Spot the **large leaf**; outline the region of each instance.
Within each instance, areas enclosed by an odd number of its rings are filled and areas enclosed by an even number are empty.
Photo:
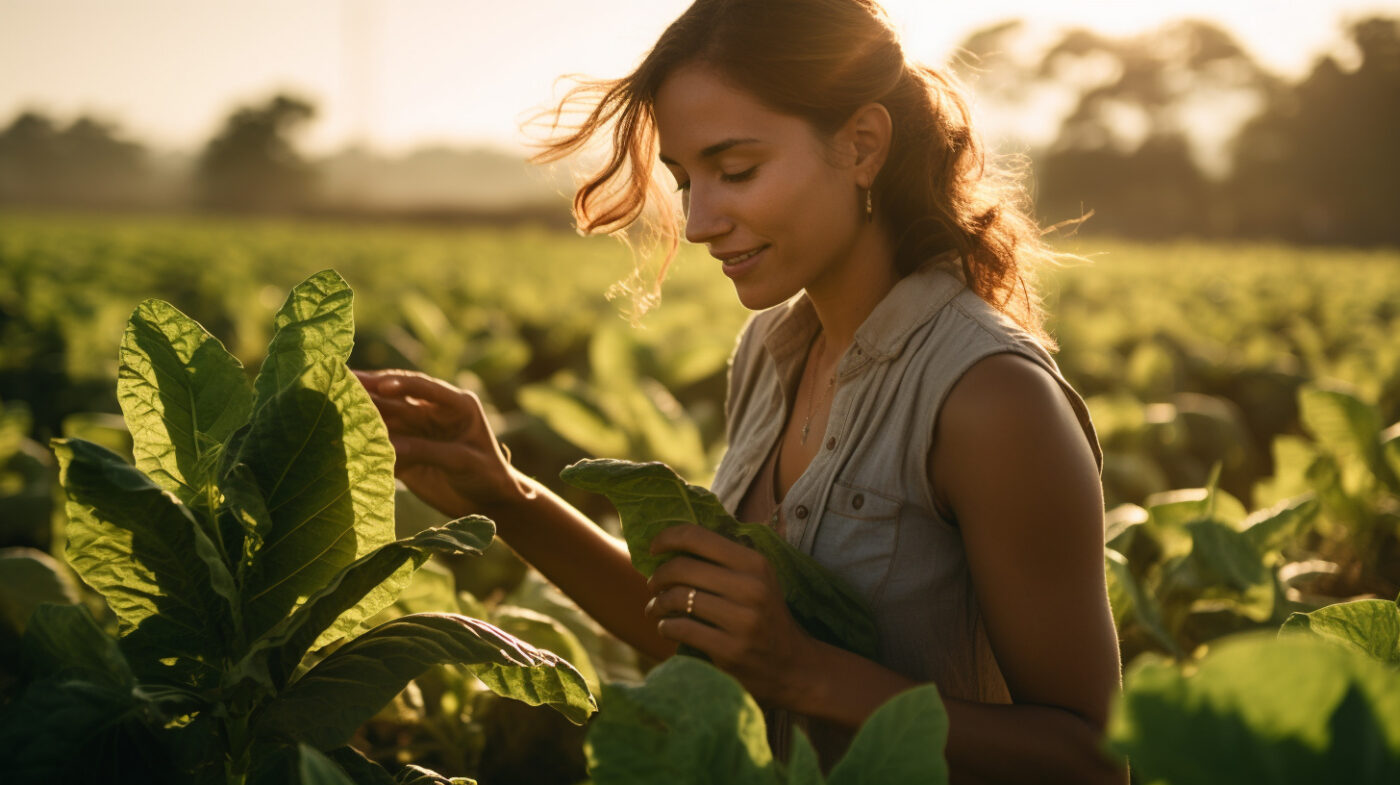
[[[538,383],[522,386],[516,393],[521,410],[540,419],[556,434],[588,453],[596,455],[613,455],[626,453],[631,449],[627,434],[611,424],[595,410],[572,394],[549,384]]]
[[[601,687],[597,672],[586,649],[572,631],[557,619],[525,608],[503,605],[498,605],[491,617],[491,621],[504,631],[539,648],[548,650],[561,656],[577,669],[583,677],[591,692],[598,692]]]
[[[78,588],[65,567],[46,552],[27,547],[0,548],[0,630],[13,635],[15,640],[23,633],[30,616],[41,603],[77,603],[80,599]]]
[[[1382,425],[1379,411],[1373,406],[1364,402],[1345,390],[1307,386],[1299,391],[1300,419],[1307,430],[1345,466],[1348,459],[1359,459],[1378,479],[1395,488],[1395,479],[1383,456],[1380,436]]]
[[[924,785],[939,785],[948,782],[949,774],[944,752],[947,741],[948,719],[936,687],[932,684],[926,684],[906,691],[887,701],[864,722],[844,756],[832,769],[828,780],[831,785],[881,785],[885,783],[920,783]]]
[[[1144,656],[1130,670],[1107,732],[1113,747],[1128,757],[1144,782],[1189,783],[1200,785],[1254,783],[1311,785],[1318,782],[1389,783],[1400,781],[1400,673],[1357,653],[1304,636],[1245,635],[1220,642],[1186,673],[1168,661]]]
[[[358,726],[394,697],[406,683],[434,664],[448,664],[466,667],[496,693],[534,705],[550,705],[575,723],[581,723],[597,709],[580,673],[551,653],[530,646],[477,619],[445,614],[412,614],[381,625],[349,641],[290,685],[261,715],[257,732],[302,740],[324,750],[343,745]]]
[[[384,584],[407,566],[410,573],[434,553],[447,555],[480,554],[490,543],[494,535],[494,524],[487,518],[472,516],[419,532],[412,537],[387,544],[353,563],[274,628],[255,648],[249,659],[267,655],[271,679],[278,686],[285,684],[307,651],[329,632],[335,632],[337,638],[349,633],[363,621],[394,602],[396,591]]]
[[[1392,491],[1400,495],[1400,421],[1388,428],[1382,435],[1381,453],[1391,477],[1397,481],[1392,486]]]
[[[1294,541],[1300,529],[1316,518],[1321,506],[1312,493],[1302,496],[1282,501],[1272,507],[1252,513],[1243,524],[1243,531],[1250,544],[1261,554],[1279,550]]]
[[[1164,650],[1178,656],[1182,655],[1181,649],[1164,622],[1158,600],[1149,592],[1144,591],[1136,576],[1132,572],[1126,557],[1111,548],[1105,548],[1106,578],[1115,624],[1121,630],[1131,621],[1136,621]]]
[[[788,606],[796,620],[814,637],[870,658],[875,657],[879,636],[869,607],[857,593],[831,571],[785,542],[766,525],[738,523],[709,490],[687,484],[666,465],[605,459],[580,461],[564,469],[560,478],[577,487],[606,495],[620,513],[623,531],[634,566],[647,577],[669,556],[650,554],[650,544],[657,534],[674,525],[696,524],[758,550],[773,564]]]
[[[790,739],[789,757],[784,767],[785,785],[824,785],[826,779],[821,769],[819,757],[802,728],[793,727]]]
[[[768,746],[762,711],[738,682],[712,665],[691,657],[672,657],[649,673],[643,685],[605,684],[601,698],[602,710],[589,728],[585,749],[594,785],[707,785],[713,783],[765,785],[782,782],[777,765]]]
[[[311,367],[327,360],[346,362],[353,346],[354,330],[351,289],[339,274],[332,270],[325,270],[315,274],[295,287],[275,316],[275,331],[255,383],[257,402],[259,408],[280,391],[291,385],[295,385]]]
[[[1380,600],[1360,600],[1350,602],[1333,604],[1309,613],[1294,613],[1285,622],[1281,631],[1311,633],[1324,639],[1342,644],[1392,666],[1400,666],[1400,606],[1395,602]]]
[[[252,409],[253,391],[240,362],[196,322],[162,300],[146,300],[131,315],[120,350],[117,393],[131,437],[136,466],[191,507],[212,509],[218,497],[210,451],[218,449],[247,419]]]
[[[32,678],[79,679],[110,687],[116,691],[125,691],[135,685],[135,679],[127,662],[114,640],[101,630],[85,607],[77,605],[44,604],[35,610],[23,641],[23,648],[26,674]]]
[[[312,365],[258,408],[238,458],[250,468],[272,521],[253,560],[243,586],[244,617],[249,639],[255,639],[284,617],[300,601],[324,587],[347,565],[393,539],[393,452],[384,424],[364,389],[340,360],[326,359]]]
[[[150,702],[142,700],[134,691],[88,681],[42,679],[31,683],[19,697],[0,708],[0,780],[9,785],[48,785],[52,783],[108,782],[116,781],[158,785],[181,783],[171,762],[171,754],[157,733],[165,721]]]
[[[124,647],[130,652],[146,652],[151,658],[134,658],[133,667],[149,675],[157,664],[153,658],[177,660],[172,666],[178,674],[192,678],[215,678],[219,662],[228,654],[227,641],[234,610],[218,589],[231,590],[232,580],[225,569],[220,575],[210,575],[222,567],[211,544],[187,507],[107,449],[79,440],[55,440],[53,445],[60,462],[62,482],[68,497],[67,559],[86,583],[102,594],[117,617]]]

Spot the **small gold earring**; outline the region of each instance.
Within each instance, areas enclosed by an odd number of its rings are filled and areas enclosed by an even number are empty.
[[[867,189],[865,201],[865,217],[868,222],[873,220],[873,196],[872,198],[873,189]]]

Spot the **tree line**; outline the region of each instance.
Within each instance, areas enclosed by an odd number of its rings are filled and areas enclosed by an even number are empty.
[[[1013,109],[1034,104],[1038,94],[1068,95],[1070,107],[1051,142],[1032,149],[1036,209],[1046,224],[1093,214],[1082,228],[1132,237],[1274,238],[1295,243],[1400,244],[1400,75],[1400,18],[1371,17],[1351,23],[1346,30],[1352,57],[1322,56],[1300,80],[1286,80],[1260,65],[1228,31],[1203,21],[1179,21],[1139,36],[1114,37],[1083,29],[1069,29],[1031,57],[1017,39],[1026,29],[1020,22],[1007,22],[975,32],[963,42],[953,68],[973,83],[979,102]],[[321,182],[325,167],[298,150],[295,137],[315,119],[316,107],[304,98],[278,94],[260,104],[235,108],[189,166],[176,172],[146,146],[125,138],[115,124],[84,116],[65,126],[37,112],[22,112],[0,132],[0,204],[81,207],[196,207],[217,211],[304,212],[326,204]],[[1228,138],[1216,138],[1213,165],[1202,152],[1202,137],[1218,136],[1230,117],[1238,118]]]
[[[1051,145],[1033,152],[1036,207],[1047,224],[1091,214],[1083,228],[1141,238],[1178,236],[1268,238],[1307,243],[1400,244],[1400,23],[1400,19],[1372,17],[1349,24],[1346,34],[1355,51],[1346,65],[1331,55],[1318,59],[1305,77],[1291,83],[1262,67],[1227,31],[1203,21],[1177,21],[1146,35],[1116,38],[1081,29],[1066,32],[1037,59],[1016,59],[1013,46],[1024,26],[1013,21],[978,31],[964,41],[956,69],[976,85],[978,96],[994,105],[1026,104],[1041,90],[1069,91],[1072,105]],[[1198,138],[1202,130],[1239,106],[1254,108],[1230,138],[1221,140],[1222,171],[1211,172],[1201,165]]]

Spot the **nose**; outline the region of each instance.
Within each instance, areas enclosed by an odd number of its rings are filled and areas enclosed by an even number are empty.
[[[685,216],[685,236],[687,241],[697,244],[708,244],[721,237],[732,229],[732,222],[727,216],[722,204],[713,195],[703,188],[694,186],[682,196],[682,205]]]

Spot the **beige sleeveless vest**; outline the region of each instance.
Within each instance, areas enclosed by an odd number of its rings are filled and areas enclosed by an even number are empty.
[[[880,663],[915,680],[936,683],[942,696],[985,702],[1011,702],[985,633],[958,528],[937,513],[928,479],[928,461],[937,414],[950,389],[974,363],[992,354],[1011,352],[1030,358],[1056,379],[1073,407],[1101,469],[1101,452],[1084,402],[1063,377],[1051,357],[1036,340],[965,286],[953,271],[957,260],[944,256],[900,280],[863,323],[837,367],[838,385],[821,449],[781,503],[787,541],[837,573],[865,596],[874,610],[880,637]],[[712,488],[726,508],[734,513],[776,443],[802,370],[805,354],[820,325],[809,299],[804,294],[755,316],[742,332],[731,365],[726,411],[729,448],[717,471]],[[804,728],[828,769],[843,752],[851,735],[837,726],[777,711],[768,713],[769,735],[776,755],[786,758],[791,723]]]

